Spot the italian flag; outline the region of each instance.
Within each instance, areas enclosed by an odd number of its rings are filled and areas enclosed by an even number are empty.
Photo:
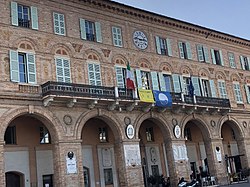
[[[135,90],[134,82],[133,82],[132,78],[132,74],[129,63],[127,64],[126,79],[126,85],[127,89],[130,89]]]

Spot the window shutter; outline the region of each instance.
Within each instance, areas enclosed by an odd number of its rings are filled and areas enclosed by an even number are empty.
[[[248,57],[247,56],[248,66],[250,70],[250,58]]]
[[[223,51],[219,50],[220,59],[221,61],[221,65],[224,66],[224,61],[223,57],[222,52]]]
[[[205,95],[203,83],[201,78],[200,80],[199,78],[200,84],[201,96],[204,96]]]
[[[90,64],[89,62],[88,67],[88,72],[89,84],[92,85],[96,85],[95,77],[94,64]]]
[[[18,56],[18,52],[16,51],[11,50],[9,51],[10,59],[10,71],[11,81],[15,82],[19,82],[19,67]]]
[[[164,77],[162,73],[160,72],[158,72],[159,81],[160,85],[160,90],[162,91],[166,91],[166,86]]]
[[[102,43],[102,37],[101,30],[101,26],[100,22],[95,22],[95,26],[96,36],[96,41],[100,43]]]
[[[122,40],[121,33],[121,29],[117,27],[112,27],[112,32],[113,42],[114,46],[122,47]]]
[[[183,93],[185,93],[186,84],[184,84],[184,80],[182,75],[179,75],[179,80],[182,94]]]
[[[102,86],[101,77],[100,64],[94,64],[95,76],[96,82],[96,86]]]
[[[137,86],[140,90],[142,87],[142,82],[141,73],[140,69],[136,69],[136,78],[137,82]]]
[[[216,90],[214,82],[214,80],[209,80],[211,92],[212,97],[216,98],[217,96],[216,97],[217,93],[216,95]]]
[[[155,90],[159,91],[159,84],[158,79],[157,72],[153,71],[154,72],[149,72],[151,73],[151,77],[153,90]]]
[[[183,47],[182,42],[178,42],[179,50],[180,54],[180,58],[184,59],[185,58],[184,55],[184,51]]]
[[[193,84],[194,90],[195,95],[197,96],[201,96],[200,86],[199,82],[199,78],[197,77],[192,77],[191,79]]]
[[[250,95],[249,86],[247,85],[245,85],[245,89],[248,103],[250,103]]]
[[[122,69],[124,68],[120,67],[115,67],[116,71],[116,75],[117,87],[122,88],[124,88],[125,87],[124,82],[124,78]]]
[[[203,52],[202,47],[202,45],[198,44],[197,47],[198,60],[201,62],[205,61],[204,60]]]
[[[81,39],[87,40],[86,39],[86,32],[85,19],[80,18],[80,25]]]
[[[172,76],[174,91],[176,93],[181,93],[181,88],[180,84],[179,75],[177,74],[172,74]]]
[[[35,7],[31,6],[31,19],[32,29],[37,30],[38,30],[38,16],[37,7]]]
[[[232,53],[228,53],[229,63],[230,61],[230,67],[232,68],[236,68],[234,54]]]
[[[205,59],[205,62],[209,63],[210,62],[209,57],[208,48],[203,46],[204,55]]]
[[[27,62],[28,78],[28,83],[32,83],[35,84],[36,82],[36,68],[35,59],[35,55],[33,54],[28,54],[30,53],[26,54]]]
[[[158,54],[161,54],[160,39],[158,36],[155,36],[156,45],[156,49]]]
[[[168,54],[168,56],[172,56],[172,40],[168,38],[166,39]]]
[[[12,25],[18,26],[18,12],[17,3],[15,2],[11,2],[11,17]]]
[[[242,69],[245,70],[245,67],[244,60],[243,56],[240,56],[240,60]]]
[[[164,76],[165,83],[166,87],[166,91],[168,92],[172,92],[172,87],[171,76]]]
[[[65,27],[64,16],[63,14],[55,13],[54,11],[53,15],[54,19],[54,30],[55,34],[61,35],[65,35]]]
[[[62,59],[58,58],[56,58],[55,61],[56,65],[56,69],[57,81],[60,82],[64,82],[63,69],[63,64]]]
[[[213,64],[216,64],[215,54],[214,53],[214,49],[211,49],[211,53],[212,59]]]
[[[65,35],[65,24],[64,15],[63,14],[59,14],[60,27],[59,25],[60,29],[60,33],[61,35]]]
[[[67,59],[63,59],[63,63],[64,73],[64,79],[66,83],[71,83],[70,67],[70,61]]]
[[[192,55],[191,46],[189,42],[186,42],[187,56],[187,58],[191,60],[192,59]]]

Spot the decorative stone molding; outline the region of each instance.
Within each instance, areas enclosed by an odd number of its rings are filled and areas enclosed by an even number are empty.
[[[73,120],[72,121],[72,117],[69,115],[65,115],[63,118],[64,123],[67,125],[71,125]]]

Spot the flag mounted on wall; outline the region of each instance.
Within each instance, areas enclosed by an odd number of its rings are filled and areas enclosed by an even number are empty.
[[[132,78],[132,74],[131,69],[129,63],[127,64],[126,77],[126,85],[127,89],[130,89],[135,90],[135,86],[133,81]]]
[[[170,92],[166,92],[162,91],[153,90],[155,100],[155,104],[156,106],[164,108],[172,106],[172,97]]]

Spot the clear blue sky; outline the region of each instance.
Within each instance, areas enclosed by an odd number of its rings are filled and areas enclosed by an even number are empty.
[[[163,15],[180,20],[195,24],[229,34],[249,40],[250,40],[250,0],[112,0],[114,1],[152,12]]]

